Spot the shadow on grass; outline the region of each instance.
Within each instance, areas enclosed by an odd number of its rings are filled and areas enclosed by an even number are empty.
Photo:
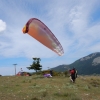
[[[35,97],[30,100],[39,100],[39,99]]]

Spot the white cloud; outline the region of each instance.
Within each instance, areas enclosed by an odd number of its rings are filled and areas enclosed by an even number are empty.
[[[2,20],[0,18],[0,32],[5,30],[6,28],[6,23]]]

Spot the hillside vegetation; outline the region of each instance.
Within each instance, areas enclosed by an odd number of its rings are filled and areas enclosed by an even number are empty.
[[[4,76],[0,77],[0,100],[100,100],[100,76],[78,76],[76,83],[71,83],[69,77],[61,76],[55,76],[51,78],[44,78],[43,76],[39,75],[35,75],[31,76]]]
[[[69,69],[72,69],[74,67],[77,69],[78,73],[78,74],[83,75],[87,75],[100,74],[100,52],[95,52],[97,53],[93,53],[89,55],[88,55],[77,60],[71,64],[67,65],[63,64],[65,65],[60,65],[56,67],[55,67],[51,69],[59,72],[63,72]]]

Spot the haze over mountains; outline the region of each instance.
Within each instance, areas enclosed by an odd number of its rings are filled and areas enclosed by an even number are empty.
[[[56,67],[55,67],[51,69],[59,72],[63,72],[67,70],[72,69],[74,67],[77,69],[78,73],[78,74],[83,75],[89,75],[96,74],[100,74],[100,52],[95,52],[97,53],[93,53],[87,56],[81,58],[77,60],[71,64],[67,65],[60,65]]]

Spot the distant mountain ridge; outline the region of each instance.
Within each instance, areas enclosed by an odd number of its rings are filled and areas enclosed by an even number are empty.
[[[77,69],[78,73],[78,74],[83,75],[99,74],[100,74],[100,52],[95,52],[97,53],[93,53],[87,56],[81,58],[77,60],[71,64],[67,65],[60,65],[56,67],[55,67],[51,69],[59,72],[63,72],[69,69],[72,69],[74,67]]]

